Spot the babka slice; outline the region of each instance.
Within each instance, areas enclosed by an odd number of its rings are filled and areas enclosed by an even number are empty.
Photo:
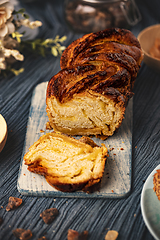
[[[26,165],[28,165],[28,170],[30,171],[44,176],[49,184],[59,190],[65,192],[71,192],[79,190],[82,190],[86,192],[90,192],[94,189],[95,191],[95,186],[99,186],[101,180],[103,175],[107,154],[107,149],[104,145],[100,147],[91,139],[87,137],[82,137],[79,141],[73,138],[59,133],[51,132],[53,133],[48,133],[42,136],[30,147],[28,152],[24,156],[24,160]]]

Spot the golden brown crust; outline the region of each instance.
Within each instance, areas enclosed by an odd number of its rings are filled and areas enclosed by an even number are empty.
[[[46,108],[50,123],[54,130],[73,135],[88,135],[93,134],[97,136],[100,135],[111,136],[121,124],[124,117],[125,111],[128,101],[133,95],[133,88],[135,79],[139,70],[143,55],[137,38],[128,30],[111,28],[100,32],[87,34],[71,43],[63,53],[60,61],[61,71],[51,78],[48,84],[46,98]],[[94,108],[94,104],[100,108],[97,107],[97,116],[101,115],[100,119],[97,120],[96,113],[91,116],[91,112]],[[71,113],[73,112],[72,106],[75,106],[75,113],[78,124],[75,123],[74,114],[66,114],[67,110]],[[109,118],[112,119],[112,115],[116,116],[113,124],[104,120]],[[64,109],[67,103],[70,103],[70,108],[67,106],[64,114]],[[76,107],[81,100],[81,109]],[[87,107],[91,109],[90,113],[86,108]],[[86,99],[86,105],[82,100]],[[84,119],[82,121],[82,111]],[[94,101],[92,106],[92,100]],[[104,116],[106,113],[106,118]]]
[[[96,65],[92,64],[88,64],[79,66],[72,68],[62,70],[58,73],[52,77],[48,84],[46,97],[48,98],[55,97],[61,103],[68,101],[72,98],[74,94],[78,94],[87,91],[91,90],[95,92],[99,93],[118,101],[118,96],[121,96],[124,102],[126,99],[128,102],[128,97],[132,92],[131,76],[129,72],[123,67],[115,65],[111,66],[104,63],[101,65]]]
[[[123,45],[133,46],[137,48],[137,52],[139,48],[141,52],[139,52],[141,60],[142,60],[142,53],[140,45],[136,38],[129,30],[116,28],[110,28],[96,33],[92,33],[84,35],[83,37],[77,40],[76,40],[66,48],[62,55],[60,62],[61,69],[68,67],[73,66],[76,58],[80,54],[84,52],[91,47],[95,45],[111,42],[111,43],[114,42]],[[110,48],[113,50],[113,47]],[[102,50],[103,52],[103,47]]]
[[[82,136],[79,140],[79,141],[89,145],[94,148],[95,147],[99,147],[92,139],[86,136]]]
[[[47,176],[47,174],[45,177],[47,182],[56,189],[63,192],[73,192],[81,190],[82,191],[88,193],[92,193],[96,191],[99,191],[100,187],[101,179],[97,179],[88,181],[82,183],[72,184],[67,184],[58,180],[60,179],[58,177],[57,179],[51,176]]]
[[[101,181],[104,171],[107,154],[107,148],[104,146],[101,147],[95,144],[92,140],[87,137],[80,140],[77,140],[64,134],[52,132],[53,133],[48,133],[42,136],[30,147],[28,152],[24,156],[24,160],[26,165],[28,165],[28,170],[34,173],[36,173],[44,176],[49,184],[59,190],[65,192],[71,192],[79,190],[82,190],[86,192],[92,192],[93,190],[97,190],[97,187]]]

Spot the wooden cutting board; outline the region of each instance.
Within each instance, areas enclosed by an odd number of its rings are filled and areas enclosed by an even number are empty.
[[[88,194],[81,191],[72,193],[67,193],[61,192],[50,186],[46,181],[44,177],[34,173],[29,172],[26,165],[24,165],[23,156],[27,152],[29,147],[42,136],[45,132],[49,132],[49,130],[46,130],[46,122],[48,122],[48,118],[46,112],[46,90],[48,82],[38,84],[33,93],[29,115],[26,135],[20,167],[17,185],[18,191],[23,195],[35,196],[56,197],[100,198],[118,198],[126,196],[130,192],[131,188],[131,179],[132,157],[132,121],[133,103],[133,99],[130,100],[126,110],[125,118],[122,124],[117,133],[116,133],[111,137],[104,141],[94,137],[92,138],[99,146],[102,143],[104,143],[108,149],[109,156],[107,160],[104,175],[101,183],[101,187],[99,192],[95,192],[91,194]]]

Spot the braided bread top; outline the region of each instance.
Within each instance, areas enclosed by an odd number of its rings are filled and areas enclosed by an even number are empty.
[[[86,91],[99,93],[114,98],[115,102],[119,95],[125,103],[133,95],[132,90],[135,78],[136,78],[143,56],[140,45],[136,37],[128,30],[113,28],[100,31],[101,32],[87,34],[71,43],[62,54],[60,64],[62,70],[54,76],[53,76],[49,82],[47,90],[47,98],[52,97],[50,96],[56,97],[59,102],[63,103],[69,100],[76,94]]]
[[[129,30],[116,28],[110,28],[105,30],[94,33],[87,34],[80,38],[74,41],[66,48],[61,57],[60,63],[61,69],[63,69],[67,67],[71,67],[78,64],[79,63],[80,65],[83,58],[83,62],[93,60],[90,58],[89,60],[89,57],[94,57],[95,54],[97,54],[96,57],[98,57],[97,55],[101,53],[107,53],[109,57],[110,55],[111,60],[109,58],[106,60],[110,61],[114,61],[114,56],[116,62],[116,56],[118,57],[119,54],[130,56],[136,61],[138,66],[141,62],[143,57],[140,44],[139,43],[137,39]],[[88,59],[85,59],[87,55]]]
[[[109,95],[116,100],[117,94],[120,95],[120,93],[125,91],[124,96],[128,91],[128,95],[130,94],[131,84],[131,76],[129,72],[124,68],[120,66],[115,65],[113,66],[107,65],[102,62],[98,64],[90,64],[82,65],[72,68],[64,69],[51,78],[48,84],[47,93],[47,98],[54,96],[59,102],[63,103],[71,99],[75,93],[77,94],[86,90],[91,90],[104,95]],[[119,91],[115,91],[116,88]]]

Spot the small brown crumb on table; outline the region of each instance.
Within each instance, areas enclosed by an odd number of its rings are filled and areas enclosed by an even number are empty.
[[[31,238],[32,237],[32,233],[31,230],[27,229],[29,230],[21,229],[23,228],[18,228],[12,231],[12,233],[13,233],[15,237],[19,238],[21,240],[27,240]]]
[[[21,198],[11,197],[13,196],[9,197],[9,201],[7,207],[6,206],[6,211],[8,211],[18,208],[22,203],[22,199]]]
[[[118,236],[118,232],[114,230],[109,230],[106,235],[105,238],[105,240],[116,240]]]
[[[84,231],[80,233],[77,231],[70,229],[68,231],[67,240],[87,240],[88,238],[88,231]]]
[[[109,149],[110,151],[114,150],[114,147],[113,147]]]
[[[54,128],[51,127],[50,122],[47,122],[46,125],[46,130],[52,130]]]
[[[37,239],[39,240],[46,240],[48,239],[44,236],[43,236],[39,238]]]
[[[51,209],[47,209],[43,211],[40,215],[40,216],[46,224],[48,224],[52,223],[54,219],[58,216],[59,212],[56,208],[49,208]]]

